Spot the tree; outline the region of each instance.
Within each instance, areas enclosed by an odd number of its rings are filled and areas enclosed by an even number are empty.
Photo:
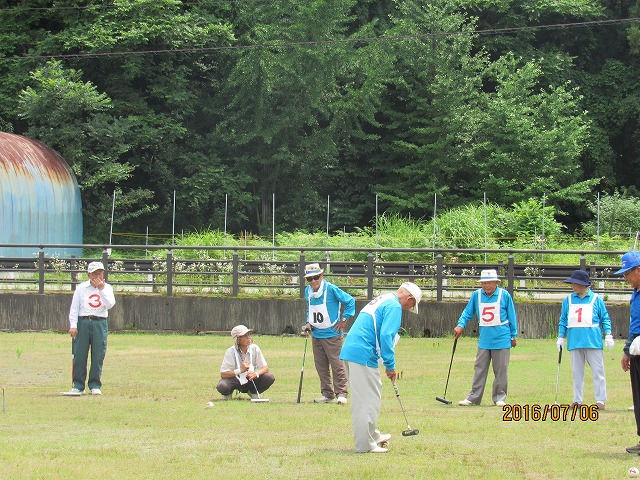
[[[114,118],[110,115],[111,101],[104,93],[99,93],[94,85],[81,79],[82,72],[63,68],[60,62],[52,61],[32,74],[33,85],[21,92],[19,102],[20,116],[31,123],[26,135],[40,140],[60,153],[70,165],[80,184],[85,220],[85,242],[104,242],[108,240],[106,233],[109,227],[108,219],[111,208],[111,191],[118,190],[120,205],[118,224],[157,208],[148,202],[153,195],[150,190],[140,188],[123,191],[122,186],[133,174],[134,167],[120,159],[130,148],[127,142],[129,124],[124,120]]]

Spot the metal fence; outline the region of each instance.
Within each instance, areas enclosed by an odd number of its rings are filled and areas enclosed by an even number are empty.
[[[380,292],[397,288],[402,281],[412,281],[421,286],[427,298],[439,301],[451,298],[464,297],[477,288],[480,271],[487,268],[497,269],[505,288],[514,295],[523,295],[533,299],[569,292],[570,287],[562,282],[577,268],[587,270],[591,276],[594,290],[605,295],[628,294],[628,287],[620,276],[615,275],[623,251],[518,250],[446,249],[335,248],[331,249],[304,247],[203,246],[79,245],[25,245],[35,250],[34,258],[0,258],[0,291],[36,291],[41,294],[73,290],[84,277],[89,261],[100,260],[106,265],[105,276],[116,292],[124,294],[178,295],[275,296],[304,297],[304,268],[307,263],[319,262],[325,270],[325,277],[358,298],[371,299]],[[47,253],[62,247],[80,248],[100,254],[83,258],[51,256]],[[459,261],[461,257],[483,258],[483,262]],[[563,263],[553,263],[554,257],[572,260]],[[403,256],[407,260],[384,260]],[[7,244],[0,247],[14,247],[19,245]],[[546,263],[534,261],[539,258]]]

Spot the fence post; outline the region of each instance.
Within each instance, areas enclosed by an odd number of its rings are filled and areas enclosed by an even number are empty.
[[[71,258],[72,259],[71,264],[71,290],[75,292],[78,281],[77,268],[78,270],[78,263],[75,255],[72,255]]]
[[[440,303],[443,299],[443,254],[438,254],[436,258],[437,259],[436,268],[436,300]]]
[[[109,271],[108,258],[109,260],[109,253],[107,249],[104,249],[102,253],[102,262],[105,268],[104,271],[104,281],[106,282],[108,281]]]
[[[515,255],[511,254],[508,257],[508,283],[507,290],[512,296],[514,291],[515,271],[514,260],[514,256]]]
[[[170,297],[172,296],[173,278],[173,253],[170,249],[167,253],[166,265],[167,273],[167,296]]]
[[[239,293],[239,256],[237,250],[234,250],[232,258],[232,295],[237,297]]]
[[[38,254],[38,260],[39,282],[39,294],[43,294],[45,293],[44,289],[45,285],[45,278],[44,251],[41,247]]]
[[[366,272],[367,280],[367,300],[373,300],[373,294],[374,284],[373,286],[374,278],[374,268],[373,255],[370,251],[367,257],[367,274]]]
[[[304,299],[305,285],[305,265],[306,263],[304,251],[300,255],[299,265],[298,270],[299,278],[299,282],[300,298]]]
[[[412,259],[408,259],[408,264],[409,280],[412,282],[414,282],[414,278],[416,273],[415,269],[414,260]]]
[[[581,254],[580,259],[580,269],[584,271],[586,271],[586,258],[584,254]]]

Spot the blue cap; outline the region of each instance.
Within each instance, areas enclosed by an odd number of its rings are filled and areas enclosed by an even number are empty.
[[[640,266],[640,252],[636,251],[631,251],[626,253],[622,257],[622,262],[621,269],[615,272],[616,275],[620,275],[636,267]]]
[[[580,270],[575,270],[572,274],[568,279],[564,280],[565,283],[580,284],[578,285],[588,286],[591,284],[589,275],[586,271]]]

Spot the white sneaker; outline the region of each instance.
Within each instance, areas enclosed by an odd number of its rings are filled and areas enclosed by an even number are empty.
[[[335,402],[335,399],[331,398],[333,399],[326,398],[325,396],[321,396],[321,397],[314,399],[314,403],[331,403]]]
[[[390,440],[391,436],[391,434],[381,434],[379,438],[376,443],[379,445],[386,443]]]
[[[389,451],[387,450],[389,449],[378,446],[377,446],[368,452],[369,453],[385,453]]]
[[[504,407],[506,404],[506,402],[502,401],[498,401],[494,404],[499,407]]]
[[[101,395],[102,393],[100,389],[98,388],[94,388],[90,390],[91,395]]]
[[[77,396],[79,395],[83,395],[84,392],[78,389],[78,388],[72,387],[66,394],[66,395]]]
[[[472,404],[474,403],[467,399],[464,399],[460,401],[457,403],[461,406],[467,406],[474,405]]]
[[[347,403],[347,398],[343,396],[338,396],[337,399],[337,403],[342,405],[346,405]]]

